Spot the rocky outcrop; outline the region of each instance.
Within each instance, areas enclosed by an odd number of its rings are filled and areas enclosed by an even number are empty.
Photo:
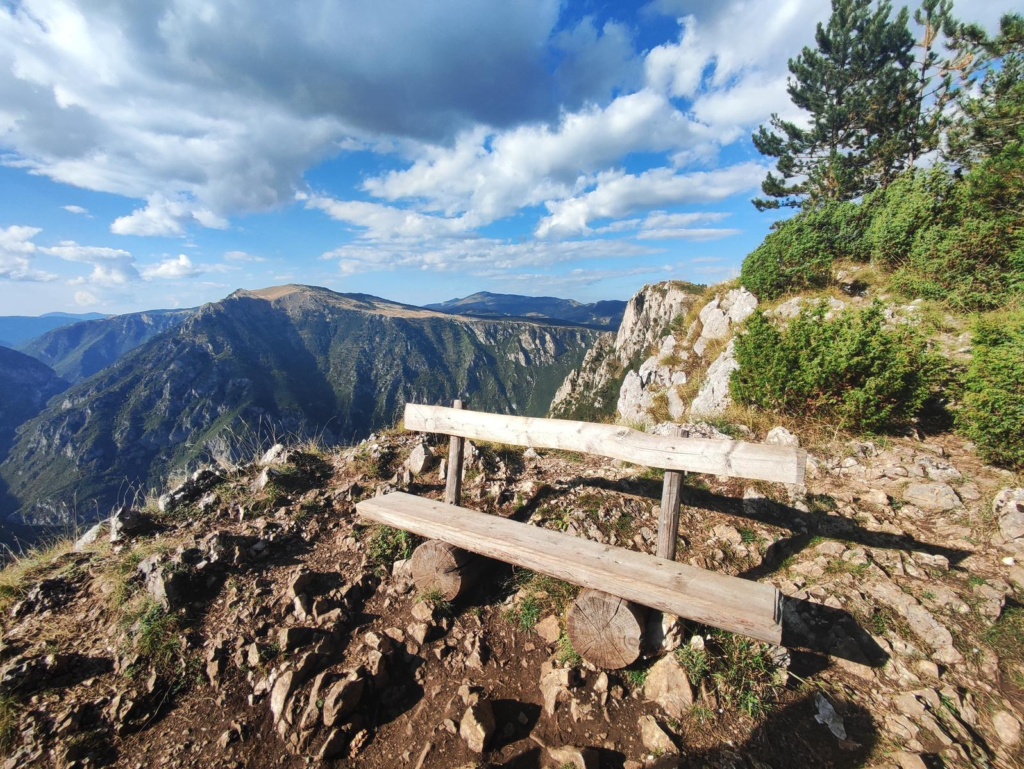
[[[5,457],[14,440],[17,429],[44,409],[48,401],[67,387],[68,383],[60,377],[49,367],[29,356],[6,347],[0,347],[0,434],[0,462]]]
[[[698,297],[692,285],[670,281],[645,286],[629,300],[615,340],[616,357],[623,366],[627,366],[638,356],[647,352],[662,336],[674,319],[687,313]]]
[[[722,351],[722,344],[731,338],[738,326],[746,320],[757,306],[757,298],[747,290],[739,288],[723,292],[713,297],[700,311],[698,316],[683,334],[663,336],[652,354],[635,369],[627,372],[620,389],[617,404],[618,417],[626,423],[649,424],[667,420],[678,421],[686,415],[709,416],[721,413],[729,403],[729,380],[737,366],[731,341]],[[694,381],[699,382],[699,388],[688,403],[686,394],[695,390],[682,386]],[[644,335],[649,335],[650,329],[641,323]]]
[[[592,420],[618,411],[625,421],[644,422],[655,393],[663,391],[668,384],[678,384],[685,381],[685,377],[659,363],[659,359],[671,354],[675,347],[674,337],[664,335],[672,322],[685,316],[699,297],[699,287],[673,281],[645,286],[629,300],[617,334],[600,339],[588,353],[580,367],[567,376],[553,399],[551,416]],[[646,361],[641,371],[637,369],[651,349],[656,347],[659,352]],[[622,394],[623,388],[627,395],[624,403]]]

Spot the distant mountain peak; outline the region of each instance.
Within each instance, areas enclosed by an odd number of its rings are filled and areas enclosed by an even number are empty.
[[[610,300],[586,304],[574,300],[548,296],[533,296],[496,293],[481,291],[462,298],[457,298],[438,303],[425,305],[427,309],[446,313],[482,317],[522,317],[534,319],[545,319],[598,327],[614,330],[618,328],[626,305],[625,301]]]

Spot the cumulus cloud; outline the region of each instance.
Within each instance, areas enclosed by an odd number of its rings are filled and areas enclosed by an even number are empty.
[[[74,295],[75,303],[84,307],[91,307],[99,304],[99,299],[92,293],[88,291],[77,291]]]
[[[188,225],[219,226],[230,213],[263,210],[290,199],[305,170],[345,147],[375,147],[409,140],[443,142],[480,124],[504,129],[526,121],[553,120],[567,99],[603,99],[609,89],[628,85],[624,67],[631,59],[629,35],[618,23],[605,24],[599,32],[587,21],[552,41],[561,14],[558,0],[482,4],[469,0],[440,0],[430,3],[314,0],[296,7],[269,0],[217,5],[178,0],[154,6],[121,0],[28,0],[0,6],[0,81],[4,143],[16,154],[8,162],[62,182],[148,201],[145,207],[116,221],[115,233],[175,235]],[[564,69],[550,67],[550,50],[560,47]],[[181,195],[198,204],[181,211]]]
[[[760,163],[748,162],[710,171],[699,171],[682,174],[668,168],[656,168],[636,175],[618,171],[600,174],[593,190],[565,200],[546,204],[550,214],[539,221],[536,231],[537,237],[563,237],[590,232],[589,223],[594,220],[607,218],[618,219],[637,210],[670,205],[719,201],[734,194],[756,188],[764,177],[766,170]]]
[[[363,237],[374,240],[406,239],[411,240],[427,240],[464,234],[470,227],[466,217],[450,218],[429,215],[372,202],[349,200],[345,201],[316,196],[311,197],[301,196],[307,208],[321,210],[336,220],[345,222],[361,229]]]
[[[360,243],[345,245],[324,254],[322,258],[338,260],[340,272],[345,275],[384,270],[413,269],[443,272],[455,271],[490,277],[500,274],[512,274],[519,270],[542,267],[585,259],[603,259],[640,257],[658,253],[659,249],[640,244],[614,240],[569,240],[550,242],[534,240],[513,243],[492,239],[479,238],[471,240],[454,240],[424,244],[414,247],[398,242],[390,244]]]
[[[63,206],[64,210],[74,214],[88,216],[89,214],[88,209],[81,206],[75,205],[67,205]]]
[[[144,266],[141,272],[143,278],[147,280],[158,279],[182,279],[194,277],[203,273],[205,269],[192,263],[191,259],[182,253],[176,257],[166,259],[155,264]]]
[[[41,249],[45,253],[58,257],[66,261],[88,264],[94,268],[89,276],[74,279],[71,283],[87,283],[99,286],[121,287],[139,278],[139,274],[134,265],[135,259],[128,251],[104,247],[83,246],[73,241],[62,241],[58,246]]]
[[[32,239],[42,230],[39,228],[13,225],[6,228],[0,227],[0,280],[31,282],[46,282],[56,280],[58,276],[52,273],[35,269],[32,265],[32,258],[38,249]]]
[[[195,223],[208,228],[225,229],[228,225],[228,221],[208,209],[182,198],[170,199],[158,193],[148,197],[146,206],[135,210],[131,214],[115,219],[110,228],[114,234],[149,236],[183,236],[188,224]]]

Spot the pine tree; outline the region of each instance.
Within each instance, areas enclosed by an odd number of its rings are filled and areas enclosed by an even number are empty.
[[[919,52],[917,59],[916,97],[919,107],[918,122],[911,148],[908,166],[913,167],[920,157],[939,148],[944,133],[950,124],[950,105],[957,93],[956,86],[961,85],[972,73],[977,60],[964,35],[967,28],[952,16],[953,0],[922,0],[921,6],[914,12],[914,20],[921,28],[921,35],[915,45]],[[940,52],[940,43],[945,50],[945,57]]]
[[[752,201],[761,210],[783,206],[811,206],[856,198],[878,185],[888,183],[907,160],[917,112],[913,87],[913,39],[907,28],[908,14],[904,9],[891,19],[891,3],[882,0],[873,8],[873,0],[832,0],[832,12],[827,25],[818,24],[815,37],[816,48],[805,47],[798,57],[789,61],[791,76],[787,90],[794,105],[808,113],[811,122],[807,128],[773,114],[769,126],[762,126],[752,138],[760,153],[777,158],[776,173],[769,173],[761,188],[766,197]]]

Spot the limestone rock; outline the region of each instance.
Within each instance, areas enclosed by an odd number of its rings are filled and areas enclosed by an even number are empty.
[[[798,437],[784,427],[778,426],[771,429],[767,434],[764,443],[769,444],[799,447],[800,443]]]
[[[996,515],[1000,532],[1008,542],[1020,538],[1024,538],[1024,488],[1004,488],[995,497],[992,505],[993,513]]]
[[[962,506],[960,499],[949,485],[944,483],[913,483],[904,488],[903,495],[904,501],[917,507],[925,512],[932,513],[946,512]]]
[[[1017,719],[1011,714],[1004,710],[996,713],[992,718],[993,727],[1002,744],[1008,747],[1012,747],[1018,744],[1020,740],[1021,726]]]
[[[644,694],[646,699],[659,705],[669,717],[680,720],[688,713],[694,702],[692,688],[686,673],[671,654],[663,657],[650,668],[644,684]]]
[[[558,641],[561,635],[561,626],[557,617],[553,615],[549,615],[535,625],[534,629],[538,636],[548,644],[553,644]]]
[[[480,700],[467,708],[460,722],[459,731],[460,736],[466,743],[469,749],[477,753],[483,753],[489,740],[495,729],[495,722],[491,703],[487,700]]]
[[[341,722],[354,711],[362,696],[365,686],[365,680],[357,671],[348,674],[345,678],[331,686],[324,697],[323,718],[325,726],[332,726],[337,722]]]
[[[641,740],[646,748],[657,755],[674,754],[678,752],[677,748],[666,731],[656,721],[653,716],[645,715],[638,719],[638,725],[640,729]]]
[[[599,763],[599,757],[596,751],[588,747],[581,748],[570,746],[556,748],[548,747],[547,752],[552,763],[562,769],[569,767],[576,769],[598,769]]]
[[[734,342],[730,341],[729,345],[710,366],[698,392],[690,407],[691,414],[707,416],[721,414],[731,402],[731,397],[729,391],[729,383],[733,372],[740,368],[735,356]]]

